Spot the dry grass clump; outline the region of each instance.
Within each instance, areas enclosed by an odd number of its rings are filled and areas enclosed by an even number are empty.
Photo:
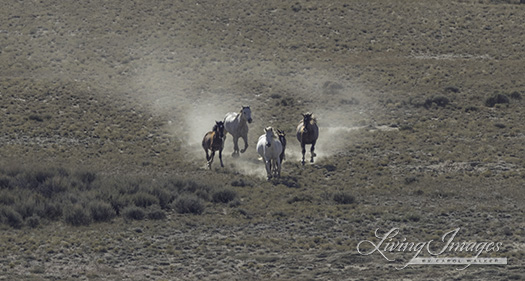
[[[142,220],[145,218],[146,214],[144,210],[143,209],[136,206],[129,206],[123,210],[123,215],[125,219],[134,220]]]
[[[227,203],[235,199],[237,196],[236,192],[232,190],[226,189],[222,189],[224,190],[219,190],[213,193],[212,196],[212,201],[216,203]]]
[[[176,200],[174,204],[174,208],[178,213],[183,214],[202,214],[205,208],[201,200],[197,197],[193,195],[194,196],[184,196]]]
[[[338,192],[333,195],[333,200],[338,204],[351,204],[355,203],[355,197],[352,195],[346,192]]]
[[[117,216],[114,208],[109,203],[101,201],[96,201],[89,204],[88,207],[92,217],[95,222],[105,222],[110,221]]]
[[[485,104],[488,107],[493,107],[497,104],[507,104],[507,106],[510,102],[510,101],[507,95],[503,94],[496,94],[486,99]]]
[[[69,209],[64,218],[66,222],[74,226],[86,226],[91,224],[92,220],[92,219],[89,212],[83,206],[79,205],[75,205],[70,209]]]

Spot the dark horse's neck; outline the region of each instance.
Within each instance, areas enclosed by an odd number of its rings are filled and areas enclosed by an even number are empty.
[[[312,120],[308,121],[310,122],[306,122],[306,124],[303,124],[304,128],[309,132],[311,132],[311,128],[312,130],[313,128],[314,121]]]
[[[214,130],[213,141],[215,143],[217,143],[222,141],[222,137],[221,139],[220,134],[218,130],[216,130],[215,132]]]

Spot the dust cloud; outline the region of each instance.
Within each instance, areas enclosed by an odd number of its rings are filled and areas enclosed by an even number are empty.
[[[317,161],[325,160],[349,147],[355,139],[355,132],[368,117],[366,97],[355,83],[317,70],[304,71],[292,77],[282,77],[272,80],[267,73],[259,72],[255,68],[249,76],[239,77],[231,77],[235,70],[214,73],[210,69],[203,74],[196,71],[167,72],[151,67],[141,72],[135,80],[136,88],[148,89],[148,93],[139,97],[145,102],[150,104],[154,115],[159,115],[168,120],[166,126],[169,133],[179,142],[187,160],[196,163],[202,163],[202,169],[206,166],[205,153],[201,145],[202,139],[206,132],[211,130],[216,121],[223,120],[226,113],[239,111],[242,105],[251,105],[254,123],[250,124],[248,150],[237,158],[232,157],[233,147],[232,136],[228,134],[223,152],[223,160],[226,168],[242,174],[266,178],[265,166],[256,152],[256,142],[265,127],[270,126],[286,130],[287,136],[286,161],[300,161],[302,157],[300,144],[296,137],[296,128],[301,119],[301,113],[312,112],[317,119],[320,133],[316,147]],[[275,105],[277,101],[270,96],[278,94],[284,98],[293,98],[294,105],[285,107]],[[251,89],[246,85],[253,85],[252,81],[258,81],[263,89]],[[218,154],[211,168],[219,167]],[[307,145],[306,159],[310,159],[310,146]],[[239,139],[239,147],[244,149],[244,141]]]

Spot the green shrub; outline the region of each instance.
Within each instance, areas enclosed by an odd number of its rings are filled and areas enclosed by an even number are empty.
[[[36,211],[37,205],[36,207],[35,200],[30,197],[25,200],[18,200],[17,204],[12,207],[24,218],[24,219],[33,215]]]
[[[511,93],[510,96],[513,99],[517,100],[521,100],[522,98],[521,94],[519,92],[515,91]]]
[[[147,215],[148,219],[155,220],[161,220],[166,218],[166,215],[164,211],[158,209],[154,209],[154,210],[149,211]]]
[[[210,186],[203,184],[201,184],[192,180],[190,180],[186,182],[186,184],[181,188],[179,188],[179,192],[180,194],[187,193],[192,193],[203,199],[207,200],[208,197],[209,199],[209,192],[211,188]]]
[[[441,96],[437,96],[439,97],[430,98],[425,101],[424,107],[427,109],[431,108],[433,104],[435,104],[439,107],[446,107],[450,102],[450,101],[447,97]]]
[[[124,217],[124,218],[134,220],[143,220],[145,217],[145,213],[143,209],[136,206],[130,206],[126,208],[125,208],[122,213]]]
[[[145,208],[155,204],[158,204],[159,202],[158,198],[153,195],[144,192],[140,192],[133,195],[131,200],[137,207],[141,207]]]
[[[13,205],[15,202],[15,198],[11,193],[7,192],[0,192],[0,205]]]
[[[108,203],[99,201],[95,201],[90,203],[88,208],[89,208],[91,215],[92,219],[96,222],[104,222],[111,221],[116,215],[116,213],[112,206]]]
[[[29,120],[40,122],[43,122],[43,118],[39,115],[35,114],[32,114],[28,116]]]
[[[281,177],[280,180],[275,182],[275,184],[281,183],[282,184],[290,188],[300,188],[301,186],[299,182],[297,177],[293,177],[289,176],[287,177]]]
[[[83,206],[78,205],[74,205],[66,214],[65,217],[65,221],[70,224],[74,226],[85,226],[89,225],[92,221],[91,216],[86,208],[81,207]]]
[[[108,199],[107,197],[107,202],[111,205],[115,212],[117,216],[120,215],[123,210],[127,205],[128,207],[129,202],[128,198],[117,193],[115,194],[109,195]]]
[[[80,179],[83,184],[89,185],[96,179],[96,175],[94,172],[86,171],[81,171],[83,172],[78,172],[77,175],[78,179]]]
[[[212,197],[212,201],[216,203],[227,203],[235,199],[237,195],[235,191],[226,189],[222,189],[224,190],[219,190],[213,193]]]
[[[346,193],[340,192],[333,195],[333,199],[336,203],[341,204],[352,204],[355,202],[355,198],[353,195]]]
[[[62,206],[58,203],[46,202],[44,202],[38,205],[36,212],[41,218],[45,218],[51,220],[58,220],[63,214],[63,210]]]
[[[229,207],[233,208],[238,207],[242,204],[241,203],[238,199],[234,199],[236,200],[230,202],[229,205]]]
[[[252,186],[254,185],[250,182],[243,180],[245,179],[239,178],[241,179],[235,180],[230,184],[235,187],[241,187]]]
[[[164,189],[160,188],[155,188],[152,193],[153,195],[157,197],[158,201],[158,203],[162,209],[167,209],[169,208],[169,204],[174,200],[174,196],[171,193]]]
[[[486,99],[485,104],[488,107],[493,107],[497,104],[509,104],[510,102],[509,98],[506,95],[502,94],[497,94],[493,96]]]
[[[201,214],[204,210],[204,206],[199,198],[198,198],[194,196],[185,196],[176,200],[174,204],[174,208],[178,213],[183,214],[189,213],[194,214]]]
[[[38,189],[41,194],[45,197],[50,198],[59,193],[66,192],[69,188],[70,183],[68,179],[60,176],[52,176],[54,177],[49,177],[44,180],[39,186]]]
[[[294,197],[287,200],[288,205],[289,204],[292,204],[298,202],[306,202],[311,203],[313,200],[312,196],[308,195],[300,195],[298,196],[294,196]]]
[[[33,176],[37,183],[41,184],[43,183],[49,178],[53,177],[53,173],[49,170],[39,170],[35,172],[34,172]],[[31,177],[31,172],[29,172],[30,174]]]
[[[3,189],[12,188],[12,186],[11,179],[9,177],[1,176],[0,177],[0,189]]]
[[[6,224],[14,228],[21,228],[21,227],[23,223],[23,219],[21,215],[10,207],[4,207],[0,212],[1,217],[0,220],[2,221]]]
[[[40,224],[40,218],[38,216],[34,215],[26,219],[26,223],[29,227],[34,228],[38,227]]]

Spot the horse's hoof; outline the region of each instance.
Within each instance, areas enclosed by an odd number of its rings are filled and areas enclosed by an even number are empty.
[[[241,150],[240,149],[240,153],[243,153],[247,150],[245,149]]]
[[[312,164],[314,161],[313,157],[310,161]]]

